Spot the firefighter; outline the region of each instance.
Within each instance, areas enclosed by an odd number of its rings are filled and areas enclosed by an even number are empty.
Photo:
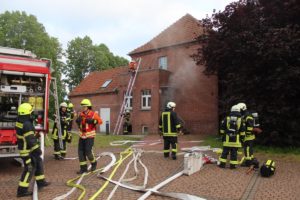
[[[68,107],[67,103],[64,102],[60,104],[59,115],[60,113],[60,119],[55,118],[57,119],[54,121],[59,120],[60,120],[61,130],[61,138],[63,146],[61,150],[60,144],[59,137],[58,133],[57,122],[54,123],[52,134],[52,138],[54,142],[54,156],[56,160],[59,160],[65,158],[66,154],[66,141],[68,136],[67,134],[70,120],[70,116],[68,112],[67,111],[67,107]]]
[[[244,156],[243,161],[241,165],[244,166],[249,167],[251,164],[254,157],[253,154],[253,147],[254,143],[255,135],[253,131],[254,125],[254,119],[252,115],[247,109],[247,107],[245,103],[238,103],[237,106],[239,107],[242,117],[242,123],[244,124],[245,128],[245,137],[243,142]]]
[[[69,114],[70,118],[67,134],[67,142],[70,143],[71,143],[72,139],[72,133],[71,133],[73,122],[74,119],[77,115],[74,109],[74,106],[71,102],[70,104],[69,102],[67,111]]]
[[[129,64],[128,69],[130,73],[131,71],[133,75],[136,71],[137,67],[137,63],[135,61],[131,61]]]
[[[237,105],[233,106],[232,106],[230,114],[223,120],[221,125],[220,134],[222,135],[223,145],[223,150],[221,155],[219,159],[220,162],[219,167],[221,168],[225,168],[228,154],[230,153],[230,169],[235,169],[237,164],[238,164],[237,153],[239,147],[241,147],[241,140],[243,140],[245,134],[239,107]]]
[[[181,128],[181,125],[175,111],[176,104],[173,102],[168,102],[166,108],[164,112],[162,112],[161,117],[159,123],[159,128],[160,132],[163,136],[164,142],[164,150],[163,150],[165,159],[166,158],[168,158],[170,154],[170,145],[171,147],[171,151],[172,159],[176,161],[176,155],[178,147],[178,139],[177,137],[179,132]]]
[[[29,192],[28,190],[33,173],[39,189],[43,187],[47,186],[51,183],[45,181],[42,158],[40,157],[42,153],[36,137],[35,136],[35,130],[33,124],[33,116],[32,118],[33,107],[28,103],[22,103],[18,109],[18,118],[16,124],[17,142],[20,155],[23,161],[24,167],[19,183],[17,191],[17,197],[20,197],[32,195],[32,192]]]
[[[96,124],[100,125],[102,124],[102,120],[98,114],[96,112],[92,111],[92,105],[90,100],[88,99],[84,99],[81,101],[82,113],[81,111],[76,120],[76,122],[80,131],[80,135],[78,146],[78,152],[80,165],[80,169],[81,170],[76,173],[81,174],[87,172],[87,161],[86,157],[87,157],[91,164],[91,171],[92,171],[96,170],[97,162],[93,153],[94,139],[96,135]]]
[[[123,130],[123,134],[126,135],[130,133],[131,133],[132,130],[131,129],[132,125],[131,127],[130,118],[131,114],[130,116],[130,111],[128,110],[127,109],[123,115],[122,113],[123,119],[124,117]]]

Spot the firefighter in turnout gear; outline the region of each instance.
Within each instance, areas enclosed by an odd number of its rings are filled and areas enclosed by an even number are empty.
[[[254,125],[254,119],[251,113],[247,111],[247,107],[245,103],[238,103],[237,105],[240,110],[242,117],[242,123],[244,124],[245,130],[245,137],[243,141],[244,157],[242,160],[241,166],[244,166],[249,167],[251,164],[254,157],[253,154],[253,148],[255,137],[255,135],[253,131]]]
[[[24,164],[24,168],[20,179],[19,184],[17,191],[17,197],[20,197],[32,195],[32,192],[29,192],[28,190],[33,174],[35,177],[35,179],[39,188],[41,188],[49,185],[50,183],[45,181],[44,171],[42,158],[40,157],[42,153],[36,137],[35,136],[35,130],[33,124],[33,117],[30,115],[33,111],[33,107],[28,103],[22,103],[18,109],[18,118],[16,124],[17,141],[19,152]]]
[[[96,112],[92,111],[92,105],[90,100],[88,99],[83,99],[81,102],[82,112],[77,116],[79,117],[75,120],[79,128],[80,132],[80,136],[78,146],[78,153],[80,165],[80,171],[77,173],[80,174],[87,172],[87,161],[86,157],[87,157],[91,164],[91,171],[92,171],[96,170],[97,162],[94,155],[93,151],[94,139],[96,135],[96,124],[100,125],[102,124],[102,120],[98,114]]]
[[[170,153],[170,145],[171,147],[171,151],[172,159],[176,161],[176,156],[178,148],[178,139],[177,137],[179,132],[181,128],[181,125],[175,111],[176,104],[173,102],[168,102],[166,108],[164,112],[162,112],[161,117],[159,121],[159,128],[160,132],[163,136],[164,142],[164,150],[163,150],[165,158],[169,157]]]
[[[123,129],[123,134],[126,135],[132,132],[132,126],[130,122],[130,117],[131,115],[129,110],[126,110],[124,114],[122,114],[123,118],[124,118]]]
[[[72,133],[71,133],[73,122],[74,119],[77,115],[74,109],[74,105],[71,103],[68,104],[67,112],[69,113],[70,118],[67,134],[67,142],[70,143],[71,143],[72,139]]]
[[[71,119],[69,114],[67,111],[67,107],[68,107],[67,103],[64,102],[60,104],[60,111],[59,109],[60,115],[60,119],[55,118],[57,119],[54,121],[59,120],[60,120],[62,138],[61,138],[63,146],[62,150],[59,142],[59,138],[57,124],[55,121],[52,133],[52,138],[54,142],[54,155],[57,160],[65,158],[66,154],[66,142],[68,135],[68,133],[67,135],[70,119]]]
[[[242,122],[242,120],[239,107],[235,106],[232,106],[230,114],[223,120],[221,125],[220,134],[222,135],[223,145],[223,150],[221,155],[219,159],[220,163],[219,167],[224,168],[225,168],[228,154],[230,153],[230,169],[234,169],[238,163],[237,152],[239,147],[240,149],[241,145],[241,140],[243,140],[245,135],[244,126]]]

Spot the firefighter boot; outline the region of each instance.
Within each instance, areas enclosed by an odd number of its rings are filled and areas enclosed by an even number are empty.
[[[93,162],[95,163],[91,163],[91,172],[95,171],[97,166],[97,161]]]
[[[17,197],[21,197],[30,196],[34,193],[30,192],[29,192],[27,187],[20,187],[19,185],[17,192]]]
[[[176,153],[172,152],[172,159],[175,160],[177,159]]]
[[[87,165],[82,165],[81,164],[80,169],[77,173],[78,174],[82,174],[87,172]]]
[[[55,153],[54,158],[57,160],[61,159],[60,158],[60,156],[56,154]]]
[[[236,165],[234,164],[230,164],[230,169],[236,169]]]
[[[66,153],[61,153],[61,157],[63,160],[66,156]]]
[[[227,163],[221,162],[220,163],[218,166],[221,168],[225,168],[226,164]]]
[[[50,185],[52,183],[45,181],[44,179],[42,180],[38,180],[37,183],[38,189],[43,189],[41,188],[46,187]]]

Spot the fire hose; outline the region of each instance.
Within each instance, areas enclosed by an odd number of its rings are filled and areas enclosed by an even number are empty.
[[[113,153],[109,152],[104,152],[100,154],[96,159],[97,160],[104,156],[110,156],[111,158],[111,162],[107,165],[104,167],[100,169],[98,169],[93,172],[85,173],[73,179],[67,181],[67,185],[71,187],[73,187],[70,191],[65,194],[64,194],[53,199],[54,200],[61,200],[66,198],[72,194],[76,189],[77,188],[83,191],[82,195],[78,198],[82,198],[85,194],[85,188],[80,185],[80,184],[84,177],[92,173],[94,173],[98,172],[103,173],[107,171],[115,164],[116,160],[116,159]],[[73,181],[77,180],[78,178],[78,180],[74,185]],[[89,166],[88,170],[90,170],[91,166]]]
[[[127,182],[135,180],[138,177],[139,171],[137,167],[137,162],[138,162],[142,165],[145,170],[145,175],[144,182],[143,186],[140,186],[140,188],[145,188],[147,184],[148,178],[148,170],[144,164],[142,162],[140,158],[141,158],[142,152],[140,149],[133,149],[133,157],[131,161],[127,164],[126,168],[121,176],[118,181],[119,182]],[[129,166],[134,162],[135,177],[134,175],[132,178],[124,179],[125,176],[129,168]],[[113,196],[118,187],[117,183],[107,199],[110,200]],[[101,177],[101,176],[102,175],[98,176]],[[137,187],[139,186],[134,186]]]
[[[130,156],[133,152],[131,148],[129,148],[124,151],[120,153],[120,157],[116,164],[117,164],[116,166],[110,175],[109,178],[110,179],[114,176],[117,170],[123,162],[125,160]],[[95,200],[99,195],[100,194],[102,193],[107,186],[109,182],[110,181],[106,181],[99,190],[95,193],[94,194],[89,200]],[[123,155],[125,155],[124,157],[123,159]]]

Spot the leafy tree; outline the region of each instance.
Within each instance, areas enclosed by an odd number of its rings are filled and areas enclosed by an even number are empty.
[[[90,37],[86,36],[83,38],[78,37],[68,43],[68,47],[66,51],[67,53],[67,65],[63,68],[63,72],[66,76],[65,81],[68,86],[70,91],[80,83],[90,72],[97,71],[105,70],[111,68],[128,64],[128,61],[124,58],[118,56],[114,56],[110,51],[108,47],[104,44],[94,45]]]
[[[300,50],[300,5],[298,1],[294,0],[260,0],[252,1],[241,0],[228,5],[223,12],[214,12],[212,16],[202,20],[205,33],[197,38],[201,46],[197,53],[193,56],[198,64],[205,64],[206,68],[205,73],[209,75],[216,74],[219,79],[219,97],[220,115],[222,118],[231,106],[241,101],[247,103],[249,108],[258,111],[261,117],[261,122],[264,132],[259,137],[259,142],[267,145],[296,146],[300,146],[300,108],[299,104],[300,92],[300,58],[299,54]]]
[[[43,58],[47,58],[52,60],[52,66],[54,70],[52,76],[57,78],[59,99],[62,101],[64,96],[66,95],[64,88],[61,81],[61,75],[60,71],[63,64],[60,60],[62,52],[61,46],[57,38],[49,36],[44,27],[41,23],[39,23],[36,17],[32,15],[28,15],[24,12],[17,11],[11,12],[6,11],[0,15],[0,46],[4,46],[8,47],[24,49],[29,50],[35,53],[38,57]],[[52,116],[54,109],[53,99],[50,97],[50,116]]]

